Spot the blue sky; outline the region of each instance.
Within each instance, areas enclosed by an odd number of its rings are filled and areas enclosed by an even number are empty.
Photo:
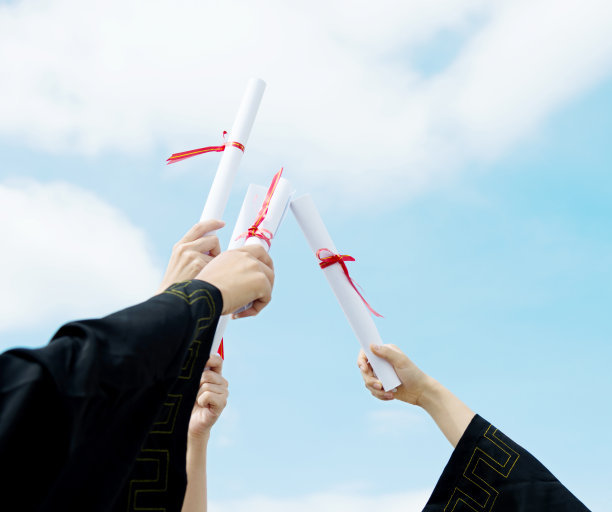
[[[434,7],[425,2],[385,2],[373,12],[358,4],[348,11],[337,1],[316,17],[317,5],[291,12],[278,2],[208,4],[149,2],[146,18],[135,8],[118,16],[120,3],[106,2],[89,11],[68,0],[51,5],[31,0],[0,5],[0,62],[5,76],[0,80],[0,234],[5,243],[1,257],[0,348],[43,345],[63,321],[103,314],[144,299],[154,291],[174,242],[198,219],[219,158],[211,154],[166,168],[169,153],[219,142],[221,130],[230,128],[246,79],[256,75],[269,82],[226,214],[229,225],[234,222],[248,182],[266,184],[281,165],[300,193],[312,192],[339,250],[357,258],[350,268],[372,305],[386,317],[376,321],[384,340],[399,345],[425,370],[446,384],[473,408],[535,454],[593,510],[604,510],[612,444],[608,439],[611,347],[612,260],[611,191],[612,38],[606,33],[612,13],[605,1],[566,2],[561,10],[546,0],[490,3],[473,0],[450,0]],[[288,215],[271,250],[278,271],[273,303],[258,318],[230,323],[225,339],[231,402],[212,435],[209,468],[211,510],[365,510],[375,505],[390,510],[420,510],[450,454],[450,446],[423,412],[400,404],[376,402],[364,389],[355,364],[358,345],[293,218]],[[164,22],[192,11],[199,13],[179,27]],[[63,34],[50,29],[68,18]],[[224,246],[230,233],[219,233]]]

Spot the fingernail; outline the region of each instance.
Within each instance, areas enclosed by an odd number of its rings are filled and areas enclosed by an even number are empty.
[[[381,347],[381,346],[376,344],[372,344],[371,347],[372,350],[375,351],[379,351]]]
[[[359,368],[363,371],[365,372],[366,370],[365,365],[361,364],[359,364]]]
[[[397,392],[397,388],[395,388],[391,390],[392,393],[396,393]]]
[[[374,383],[373,387],[379,390],[383,389],[382,384],[379,382],[375,382],[377,383]]]
[[[386,392],[384,395],[385,398],[394,398],[394,396],[392,392]]]

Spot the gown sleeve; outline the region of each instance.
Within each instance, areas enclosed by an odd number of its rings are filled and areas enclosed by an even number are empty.
[[[587,508],[566,488],[533,456],[477,414],[469,425],[454,451],[435,488],[423,512],[455,511],[504,512],[588,512]]]
[[[152,426],[142,445],[128,479],[114,505],[113,510],[119,512],[128,512],[146,510],[162,510],[168,512],[181,512],[187,485],[186,464],[187,438],[190,419],[199,387],[202,373],[210,355],[212,336],[205,343],[198,337],[194,338],[183,361],[180,372],[165,397]]]
[[[3,468],[3,501],[14,504],[16,510],[110,510],[127,479],[140,449],[169,391],[180,375],[191,347],[198,343],[202,351],[209,350],[222,307],[222,295],[213,285],[195,280],[174,285],[163,293],[143,303],[100,319],[72,322],[62,327],[47,346],[39,349],[15,349],[0,355],[0,458]]]

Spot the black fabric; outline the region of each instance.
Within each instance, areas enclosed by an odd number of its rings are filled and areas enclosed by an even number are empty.
[[[62,327],[47,346],[39,349],[15,349],[0,355],[0,457],[2,502],[16,510],[30,511],[111,510],[128,479],[139,451],[170,392],[177,383],[193,353],[208,354],[222,307],[221,293],[212,285],[196,280],[178,284],[145,302],[101,319],[72,322]],[[187,423],[179,425],[177,420],[175,435],[180,446],[186,438]],[[191,385],[197,390],[201,369],[194,365]],[[175,456],[185,459],[184,446]],[[191,393],[184,397],[184,405],[195,395]]]
[[[436,486],[423,512],[451,511],[506,512],[541,512],[545,511],[566,512],[588,512],[587,508],[552,475],[538,460],[481,417],[476,415],[459,442]]]

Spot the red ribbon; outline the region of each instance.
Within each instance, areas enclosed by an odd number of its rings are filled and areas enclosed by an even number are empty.
[[[349,274],[348,269],[345,263],[347,261],[355,261],[355,259],[348,255],[344,255],[336,254],[326,248],[322,248],[316,252],[316,256],[320,261],[319,266],[323,269],[335,264],[340,264],[344,273],[351,285],[359,296],[370,312],[376,316],[384,319],[384,317],[375,311],[369,304],[357,288],[356,284]],[[328,252],[329,256],[322,256],[321,252]]]
[[[245,146],[238,142],[235,141],[231,142],[226,142],[222,145],[218,146],[210,146],[206,147],[183,152],[173,154],[170,158],[167,159],[167,164],[171,164],[202,154],[210,152],[223,152],[228,145],[235,147],[239,149],[244,152],[245,150]],[[225,139],[228,131],[223,131],[223,138]]]
[[[217,352],[219,356],[223,359],[224,359],[224,351],[223,338],[222,338]]]
[[[270,203],[277,186],[280,180],[283,171],[282,167],[279,172],[274,175],[272,182],[268,190],[262,206],[254,223],[246,232],[240,235],[237,239],[244,237],[247,239],[251,237],[256,237],[266,242],[269,248],[271,245],[271,241],[274,235],[268,230],[259,228],[268,213]]]

